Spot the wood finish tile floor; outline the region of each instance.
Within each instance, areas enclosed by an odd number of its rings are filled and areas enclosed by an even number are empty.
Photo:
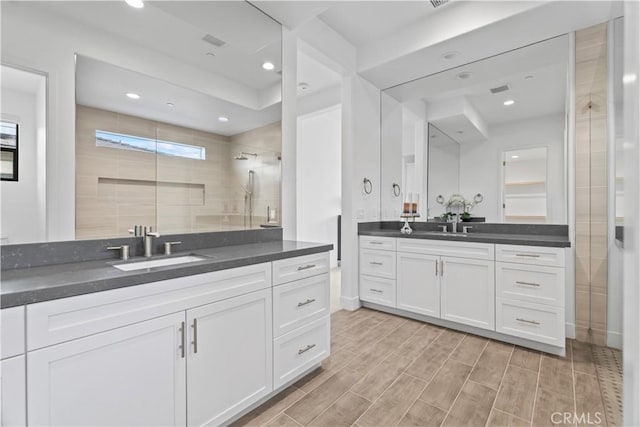
[[[562,358],[364,308],[353,312],[341,310],[332,314],[331,357],[323,362],[322,366],[236,422],[234,426],[426,426],[486,426],[621,425],[621,405],[603,401],[603,395],[609,394],[614,401],[621,388],[620,354],[615,350],[599,348],[593,350],[589,344],[568,340],[567,356]]]

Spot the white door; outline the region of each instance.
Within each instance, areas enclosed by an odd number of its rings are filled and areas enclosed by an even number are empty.
[[[272,346],[271,289],[266,289],[193,309],[187,311],[189,338],[187,380],[188,388],[187,392],[188,422],[189,426],[210,425],[219,425],[272,391]]]
[[[186,361],[181,348],[185,313],[180,312],[34,351],[28,353],[28,416],[30,425],[96,426],[101,425],[153,426],[184,425],[186,421]]]
[[[441,307],[441,317],[448,320],[490,330],[495,330],[495,274],[493,261],[480,260],[449,257],[442,257],[441,271],[442,276],[441,289],[442,294]]]
[[[9,426],[22,426],[26,425],[26,388],[25,355],[20,355],[0,361],[0,399],[1,403],[0,408],[0,425],[4,427]]]
[[[438,262],[440,257],[431,255],[427,255],[399,252],[397,255],[397,308],[413,312],[436,317],[440,317],[440,279]]]

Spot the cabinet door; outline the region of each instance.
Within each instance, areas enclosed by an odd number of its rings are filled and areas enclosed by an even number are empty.
[[[187,380],[187,389],[188,425],[219,425],[272,391],[272,334],[271,289],[247,294],[187,311],[189,330],[189,342]]]
[[[130,426],[155,425],[184,425],[186,421],[186,359],[182,355],[182,330],[186,316],[180,312],[34,351],[28,353],[28,416],[30,425],[60,425],[69,426],[126,425]]]
[[[407,253],[397,253],[397,307],[401,309],[413,312],[436,317],[440,317],[440,280],[438,264],[440,258],[436,256]]]
[[[9,426],[22,426],[26,425],[26,385],[25,358],[24,354],[3,360],[0,364],[0,399],[1,403],[0,408],[0,425],[4,427]]]
[[[495,330],[495,279],[494,262],[490,261],[447,257],[442,257],[441,272],[441,290],[442,294],[441,307],[441,317],[448,320],[490,330]]]

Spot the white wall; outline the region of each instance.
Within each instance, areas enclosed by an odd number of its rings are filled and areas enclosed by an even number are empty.
[[[624,137],[625,159],[624,171],[625,181],[625,212],[635,214],[625,216],[624,223],[624,307],[623,365],[624,373],[624,415],[623,424],[630,426],[640,425],[640,333],[640,293],[638,285],[640,281],[640,218],[637,214],[640,210],[640,176],[638,168],[640,159],[640,2],[629,1],[624,4],[625,9],[624,48],[625,74],[628,80],[625,84],[624,111]]]
[[[337,267],[337,217],[341,212],[341,109],[339,105],[331,108],[298,117],[297,127],[297,240],[327,243],[333,243],[334,249],[330,254],[331,267]]]
[[[38,96],[33,93],[18,91],[3,87],[1,102],[2,119],[19,123],[18,160],[18,181],[4,181],[0,182],[1,208],[1,236],[8,239],[2,243],[30,243],[44,240],[45,232],[44,213],[42,207],[44,201],[39,196],[39,188],[45,180],[38,166],[39,152],[43,151],[38,142],[39,127],[38,122],[40,109],[37,104]]]
[[[566,224],[566,204],[564,173],[565,168],[564,151],[565,120],[563,115],[552,115],[489,127],[489,139],[483,142],[461,144],[460,173],[460,193],[468,199],[480,192],[484,197],[484,201],[473,208],[472,213],[476,216],[485,216],[487,222],[502,222],[501,211],[501,151],[531,147],[548,146],[548,189],[549,223]]]

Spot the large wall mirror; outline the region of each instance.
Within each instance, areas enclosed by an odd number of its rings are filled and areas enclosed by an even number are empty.
[[[402,199],[409,193],[419,193],[421,220],[445,218],[458,213],[466,219],[493,222],[567,224],[567,191],[566,172],[569,39],[565,35],[412,81],[382,91],[382,164],[381,215],[385,220],[399,219]],[[402,191],[392,188],[392,183],[399,183]]]
[[[281,25],[246,2],[188,1],[146,1],[143,8],[133,8],[123,1],[92,2],[19,2],[3,8],[3,20],[33,25],[38,22],[51,30],[51,40],[43,40],[42,53],[48,59],[47,50],[56,50],[60,53],[49,61],[53,69],[59,68],[58,61],[72,64],[72,87],[61,85],[57,75],[58,107],[62,96],[74,101],[63,106],[71,111],[75,129],[67,153],[58,159],[61,165],[75,166],[75,187],[74,210],[66,214],[74,219],[73,232],[76,239],[104,238],[127,235],[137,224],[167,234],[248,229],[280,224],[281,206]],[[2,224],[5,243],[21,243],[39,240],[13,231],[20,227]],[[10,33],[20,25],[9,24],[5,31],[16,40],[26,36]]]

